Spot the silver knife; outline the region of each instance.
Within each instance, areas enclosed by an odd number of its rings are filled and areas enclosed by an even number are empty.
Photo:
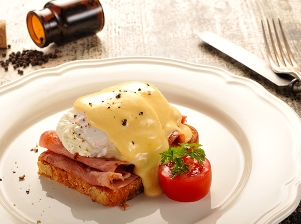
[[[273,72],[270,67],[269,63],[257,56],[237,45],[209,31],[208,31],[198,33],[199,37],[205,42],[231,57],[256,72],[276,85],[282,88],[287,87],[294,92],[301,92],[301,88],[297,84],[298,80],[290,76],[283,78]]]

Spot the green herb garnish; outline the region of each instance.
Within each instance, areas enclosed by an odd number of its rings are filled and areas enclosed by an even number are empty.
[[[183,157],[189,156],[193,159],[195,159],[202,165],[204,161],[206,156],[204,150],[200,147],[203,145],[196,143],[181,143],[180,146],[176,147],[171,147],[166,151],[160,153],[161,157],[161,165],[164,164],[168,164],[166,163],[172,164],[171,173],[172,171],[172,176],[173,178],[178,175],[181,175],[189,171],[189,166],[183,161]]]

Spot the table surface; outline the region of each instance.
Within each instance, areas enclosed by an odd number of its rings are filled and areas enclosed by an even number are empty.
[[[266,88],[269,92],[278,97],[289,105],[301,117],[301,97],[288,92],[279,91],[274,85],[240,63],[210,46],[201,43],[197,33],[201,31],[211,31],[235,43],[263,59],[266,57],[261,26],[261,20],[267,18],[280,18],[297,61],[301,63],[301,15],[301,5],[299,0],[251,0],[247,1],[235,0],[228,1],[224,0],[214,0],[210,1],[204,0],[168,0],[164,1],[156,0],[145,0],[141,1],[125,0],[119,1],[101,0],[104,9],[106,22],[104,29],[95,35],[71,42],[63,46],[52,44],[45,48],[41,49],[34,44],[28,33],[25,20],[28,10],[42,9],[47,0],[22,0],[14,1],[0,0],[0,20],[6,20],[7,43],[11,45],[11,49],[0,49],[0,61],[8,57],[2,57],[2,53],[9,53],[29,49],[40,50],[46,53],[57,52],[58,57],[40,66],[29,66],[23,69],[24,74],[20,75],[11,65],[7,72],[0,66],[0,86],[20,78],[35,70],[56,66],[71,61],[77,60],[132,56],[146,56],[165,57],[195,63],[216,66],[225,69],[238,76],[242,76],[256,81]],[[301,223],[301,205],[281,223]]]

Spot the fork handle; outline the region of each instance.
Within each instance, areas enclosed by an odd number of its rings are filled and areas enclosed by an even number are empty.
[[[294,71],[296,72],[290,72],[289,74],[293,75],[293,76],[301,82],[301,72],[300,72]]]
[[[293,92],[297,93],[301,92],[301,72],[291,72],[290,74],[295,77],[295,79],[291,81],[290,85],[293,91]]]

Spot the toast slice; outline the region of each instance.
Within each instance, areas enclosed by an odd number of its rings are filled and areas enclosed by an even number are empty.
[[[56,167],[43,160],[40,156],[38,162],[38,174],[53,180],[90,197],[94,201],[105,206],[120,206],[118,205],[124,206],[125,202],[133,198],[139,194],[143,191],[143,186],[141,178],[139,177],[126,186],[113,190],[106,187],[94,186],[86,182],[82,179],[73,174],[62,169]]]

